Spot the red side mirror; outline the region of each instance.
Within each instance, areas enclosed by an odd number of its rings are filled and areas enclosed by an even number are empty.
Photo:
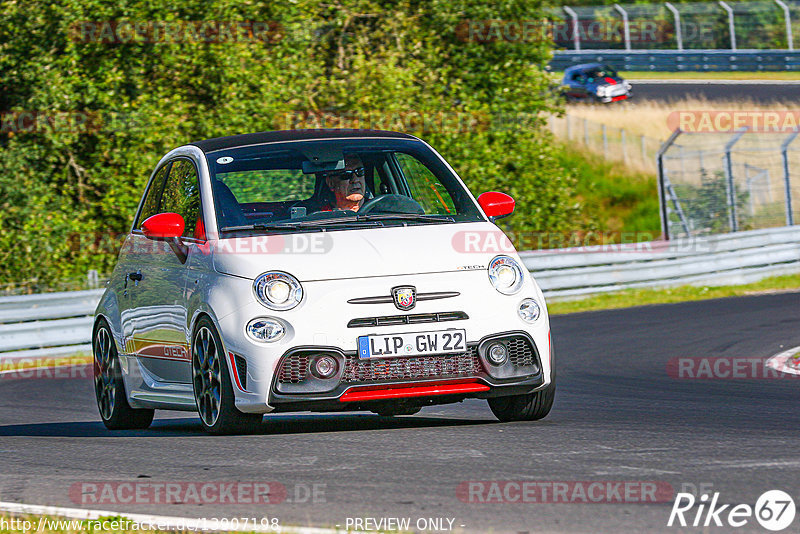
[[[142,230],[145,236],[151,239],[162,239],[177,238],[183,235],[185,226],[185,222],[181,215],[174,213],[161,213],[152,216],[145,220],[142,225]]]
[[[510,196],[500,192],[485,192],[478,197],[478,201],[485,214],[493,219],[497,219],[511,215],[515,207],[515,200]]]

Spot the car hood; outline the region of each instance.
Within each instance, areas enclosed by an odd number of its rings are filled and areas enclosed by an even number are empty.
[[[596,80],[590,83],[587,83],[587,87],[592,88],[597,88],[602,86],[617,85],[624,83],[624,79],[620,77],[604,77]]]
[[[303,282],[322,280],[461,271],[485,269],[494,255],[505,254],[517,258],[516,252],[508,239],[497,226],[488,222],[432,224],[305,233],[233,238],[209,242],[209,251],[213,256],[214,267],[218,272],[253,279],[265,272],[273,270],[290,273]]]

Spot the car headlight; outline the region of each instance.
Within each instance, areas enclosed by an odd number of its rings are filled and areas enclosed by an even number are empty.
[[[523,271],[520,265],[511,257],[502,255],[494,258],[490,263],[488,269],[488,274],[490,281],[496,290],[503,294],[508,295],[517,293],[522,287],[524,280]]]
[[[273,342],[277,341],[283,337],[286,331],[286,327],[279,321],[269,318],[257,318],[249,322],[246,329],[248,336],[252,339],[259,342]]]
[[[541,316],[541,309],[536,300],[530,298],[526,298],[519,304],[518,313],[521,319],[526,322],[531,323],[535,322]]]
[[[605,86],[601,86],[596,89],[596,94],[599,96],[603,96],[606,92],[606,88]]]
[[[303,289],[299,281],[294,277],[286,273],[280,272],[268,272],[259,276],[254,283],[254,289],[257,296],[262,304],[271,309],[281,311],[292,309],[300,303],[303,297]]]
[[[626,90],[630,91],[632,87],[632,85],[628,82],[624,82],[624,86]]]

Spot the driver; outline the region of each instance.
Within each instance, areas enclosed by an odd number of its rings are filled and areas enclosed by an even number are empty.
[[[328,172],[325,177],[326,183],[334,197],[328,205],[323,207],[321,211],[328,211],[336,209],[358,211],[366,200],[371,196],[366,188],[365,177],[365,167],[359,155],[349,154],[345,156],[345,169]]]

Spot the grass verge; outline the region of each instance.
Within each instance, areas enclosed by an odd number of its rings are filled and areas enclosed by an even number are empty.
[[[695,301],[719,298],[781,292],[796,290],[800,291],[800,274],[764,278],[760,281],[748,284],[727,286],[679,286],[662,289],[633,289],[591,296],[577,300],[555,300],[548,303],[548,311],[552,315],[601,310],[623,308],[646,305]]]
[[[561,142],[557,155],[560,165],[577,176],[576,195],[581,205],[581,221],[576,226],[602,235],[603,241],[609,243],[648,241],[657,239],[661,233],[660,226],[658,195],[655,175],[630,169],[621,164],[607,161],[602,156]]]

